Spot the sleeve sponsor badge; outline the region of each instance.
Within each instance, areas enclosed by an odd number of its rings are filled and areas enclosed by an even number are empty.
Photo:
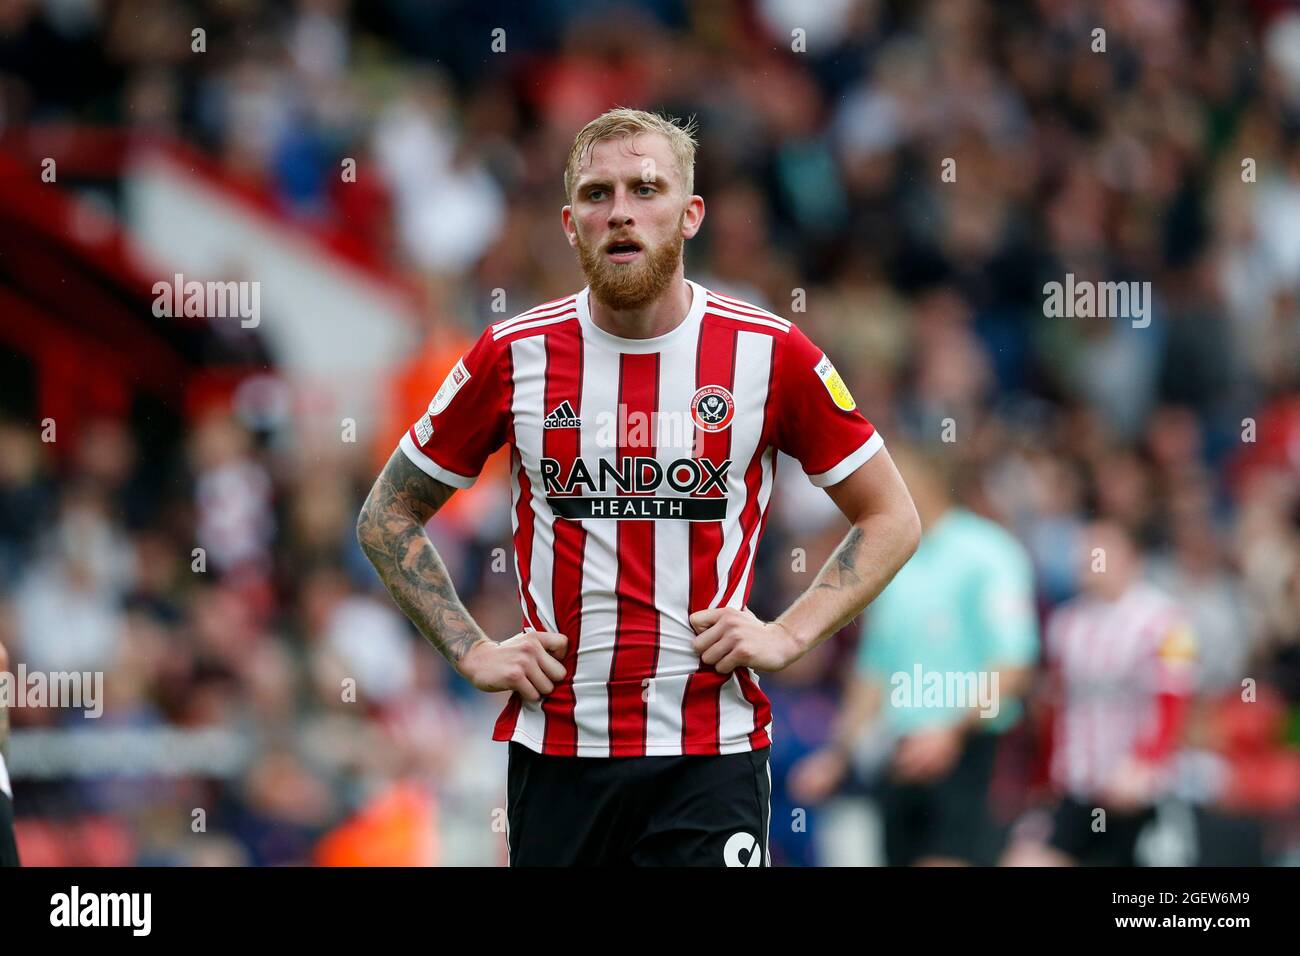
[[[1196,647],[1195,640],[1189,627],[1183,623],[1172,628],[1163,636],[1158,649],[1158,656],[1167,663],[1183,664],[1193,662],[1196,656]]]
[[[455,395],[471,377],[461,358],[451,370],[435,394],[428,408],[428,413],[430,417],[440,414],[447,406]]]
[[[430,417],[426,414],[419,419],[415,426],[415,434],[419,447],[424,447],[432,436],[434,429]]]
[[[814,366],[814,370],[825,386],[836,406],[845,411],[853,411],[856,407],[856,403],[847,386],[827,356],[823,353],[818,363]]]

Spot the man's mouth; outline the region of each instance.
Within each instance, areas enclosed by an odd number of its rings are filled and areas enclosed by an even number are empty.
[[[606,255],[613,261],[617,263],[624,263],[632,261],[641,253],[642,249],[640,244],[630,240],[611,242],[606,248]]]

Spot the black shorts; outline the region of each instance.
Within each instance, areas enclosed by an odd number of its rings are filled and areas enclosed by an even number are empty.
[[[1135,853],[1140,833],[1155,817],[1155,810],[1149,807],[1133,813],[1123,813],[1113,810],[1106,810],[1104,831],[1096,829],[1100,818],[1094,815],[1099,806],[1087,804],[1071,797],[1064,797],[1053,812],[1051,832],[1047,840],[1048,845],[1073,858],[1081,865],[1132,867],[1136,865]]]
[[[965,738],[961,755],[946,775],[926,783],[901,783],[885,777],[878,792],[883,825],[886,863],[891,866],[910,866],[926,858],[949,858],[977,864],[989,864],[996,853],[995,834],[986,806],[999,737],[986,733],[972,733]]]
[[[510,866],[769,866],[768,835],[770,808],[769,749],[718,756],[578,757],[541,755],[513,741],[509,745],[507,800],[507,836]]]
[[[0,867],[10,866],[15,867],[20,865],[14,831],[14,813],[11,801],[4,792],[0,790]]]

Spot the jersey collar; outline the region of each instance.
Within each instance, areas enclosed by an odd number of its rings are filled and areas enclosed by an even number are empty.
[[[661,351],[698,327],[706,307],[707,290],[696,282],[686,279],[692,291],[691,304],[685,319],[672,329],[658,336],[647,338],[627,338],[615,335],[597,326],[592,319],[589,306],[590,287],[585,287],[576,297],[576,308],[585,337],[590,341],[602,343],[616,351],[634,353],[647,353]]]

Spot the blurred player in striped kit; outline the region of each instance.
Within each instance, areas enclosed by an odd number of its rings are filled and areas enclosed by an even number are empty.
[[[1046,831],[1020,834],[1003,861],[1008,865],[1133,865],[1139,834],[1154,817],[1154,805],[1168,785],[1169,760],[1179,739],[1193,685],[1194,643],[1184,612],[1171,597],[1143,580],[1141,560],[1127,530],[1112,521],[1097,521],[1087,529],[1083,593],[1056,609],[1046,628],[1043,697],[1052,709],[1049,777],[1058,800]]]

